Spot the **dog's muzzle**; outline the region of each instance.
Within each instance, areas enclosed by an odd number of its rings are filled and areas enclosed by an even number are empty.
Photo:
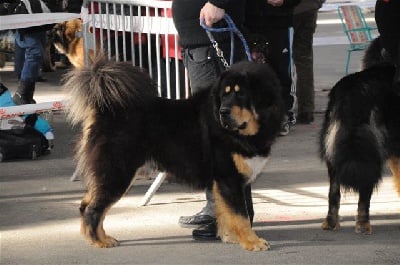
[[[221,107],[219,111],[220,121],[221,124],[223,128],[228,129],[226,130],[236,131],[245,129],[247,125],[247,122],[242,122],[244,123],[238,124],[237,121],[233,118],[232,117],[232,113],[230,108],[225,107]]]

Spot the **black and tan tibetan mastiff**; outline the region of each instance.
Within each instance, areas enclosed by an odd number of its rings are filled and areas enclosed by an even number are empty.
[[[334,86],[329,95],[329,101],[320,137],[320,153],[327,166],[330,181],[329,196],[329,207],[327,216],[321,227],[326,230],[334,230],[339,228],[339,212],[341,193],[340,189],[353,190],[359,194],[358,208],[355,229],[356,233],[372,234],[369,212],[371,195],[381,180],[385,163],[387,160],[394,177],[395,186],[400,194],[400,97],[392,88],[392,82],[395,72],[395,68],[392,64],[380,63],[364,70],[347,76],[342,79]]]
[[[71,89],[70,110],[69,115],[73,123],[83,123],[82,137],[77,147],[78,168],[87,182],[87,192],[82,201],[80,208],[82,225],[81,230],[90,243],[98,247],[113,247],[118,245],[118,241],[105,233],[103,226],[103,221],[108,210],[127,190],[137,169],[147,161],[151,161],[157,165],[158,169],[172,173],[178,179],[202,188],[212,185],[215,201],[219,235],[223,241],[238,243],[245,249],[254,251],[269,249],[269,243],[255,234],[251,227],[245,202],[244,191],[254,173],[245,159],[257,156],[268,157],[271,146],[280,130],[283,114],[279,80],[268,65],[245,62],[234,65],[219,78],[213,87],[198,93],[186,100],[172,100],[158,97],[155,86],[149,76],[141,70],[128,63],[107,61],[102,57],[89,69],[71,71],[66,77],[65,87]]]

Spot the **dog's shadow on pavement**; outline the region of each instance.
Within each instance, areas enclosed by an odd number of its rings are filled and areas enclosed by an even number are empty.
[[[321,226],[323,219],[287,221],[275,222],[258,222],[254,224],[255,229],[258,236],[262,237],[271,243],[272,249],[277,250],[289,247],[304,246],[337,245],[350,244],[367,244],[371,241],[375,242],[380,241],[388,241],[392,237],[394,241],[400,237],[400,214],[388,214],[386,215],[376,215],[371,217],[371,223],[373,230],[372,235],[359,234],[355,233],[355,217],[351,216],[345,216],[341,218],[341,229],[333,231],[323,230]]]

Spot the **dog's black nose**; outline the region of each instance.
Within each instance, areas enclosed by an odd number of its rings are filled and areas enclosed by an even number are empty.
[[[225,107],[221,107],[219,111],[220,115],[229,115],[231,111],[230,108]]]

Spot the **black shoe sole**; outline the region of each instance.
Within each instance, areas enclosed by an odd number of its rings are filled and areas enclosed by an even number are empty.
[[[215,222],[216,219],[208,215],[202,215],[198,216],[192,217],[190,221],[186,222],[182,221],[182,216],[180,219],[178,223],[181,227],[186,228],[195,228],[200,226],[209,224],[213,222]],[[189,216],[188,218],[190,218]]]

